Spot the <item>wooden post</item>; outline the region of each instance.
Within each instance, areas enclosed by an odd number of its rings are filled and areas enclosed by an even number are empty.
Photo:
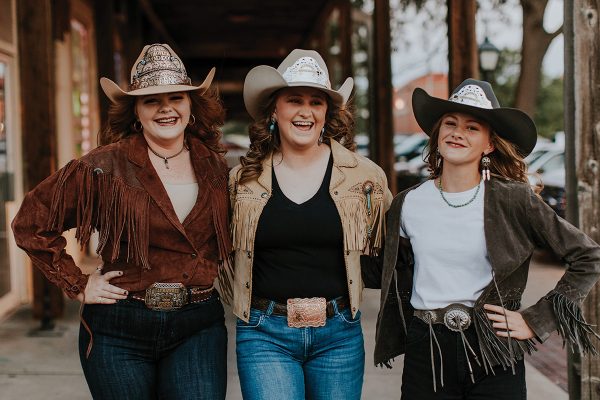
[[[478,63],[478,56],[475,26],[476,4],[476,0],[448,0],[448,11],[447,15],[449,71],[448,77],[449,93],[466,78],[479,78]]]
[[[373,101],[371,117],[373,121],[374,133],[371,138],[376,144],[371,147],[375,150],[372,158],[383,170],[387,175],[389,187],[392,193],[396,193],[396,179],[394,167],[394,161],[392,102],[391,57],[391,44],[390,11],[389,0],[375,0],[373,16],[373,64],[372,79],[370,79],[370,87],[372,87]]]
[[[24,187],[27,192],[56,170],[55,97],[54,43],[53,39],[57,33],[53,29],[53,0],[21,0],[17,3],[17,19],[19,50],[19,66],[22,106],[22,130],[24,177]],[[52,320],[62,315],[64,307],[64,301],[62,291],[48,282],[36,267],[33,273],[33,284],[34,298],[33,305],[34,317],[42,319],[42,329],[52,329]]]
[[[575,100],[574,115],[574,124],[576,135],[576,165],[579,211],[579,227],[594,240],[600,243],[600,22],[599,24],[600,0],[573,0],[574,55]],[[581,400],[600,400],[600,363],[596,357],[581,356]],[[586,321],[597,328],[600,322],[600,286],[596,284],[585,301],[583,307]],[[600,349],[600,341],[594,340],[595,347]]]
[[[353,75],[353,67],[352,56],[353,52],[352,45],[352,35],[353,31],[352,22],[352,6],[349,0],[343,0],[339,2],[340,16],[340,32],[341,54],[340,59],[342,70],[342,79]]]
[[[95,0],[93,4],[94,8],[94,22],[96,30],[96,36],[98,39],[96,43],[96,55],[98,75],[104,77],[115,79],[114,49],[113,34],[115,30],[114,11],[114,5],[112,0]],[[104,125],[107,120],[109,106],[110,102],[106,96],[99,90],[99,101],[98,101],[101,125],[100,129],[104,129]]]
[[[574,67],[575,63],[574,54],[573,9],[573,0],[564,0],[564,72],[563,76],[564,88],[564,114],[565,148],[565,168],[566,210],[566,219],[575,226],[579,226],[579,222],[575,146],[576,141],[575,120],[575,84]],[[567,368],[569,399],[581,399],[581,358],[579,354],[573,352],[570,345],[567,350]]]

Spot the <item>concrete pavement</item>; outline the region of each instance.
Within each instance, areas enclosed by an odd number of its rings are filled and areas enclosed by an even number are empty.
[[[57,330],[61,332],[60,337],[29,337],[28,332],[38,326],[38,322],[32,320],[29,307],[23,307],[6,320],[0,322],[0,400],[67,400],[89,399],[90,395],[84,380],[77,353],[78,317],[78,303],[69,302],[66,317],[57,322]],[[403,359],[398,358],[392,369],[374,367],[372,355],[374,343],[375,324],[379,303],[379,291],[366,289],[364,302],[362,306],[363,324],[367,357],[364,388],[362,398],[369,400],[399,399]],[[528,400],[568,400],[568,395],[562,389],[528,364],[527,369]],[[240,400],[241,396],[235,360],[235,322],[229,310],[226,310],[229,336],[228,394],[227,399]],[[543,282],[542,286],[553,287],[554,277],[547,282]],[[535,291],[540,290],[540,282],[536,280]],[[561,271],[555,268],[557,278]]]

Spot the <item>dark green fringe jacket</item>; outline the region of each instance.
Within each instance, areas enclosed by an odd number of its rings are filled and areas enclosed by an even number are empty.
[[[484,213],[484,228],[488,254],[495,279],[483,290],[474,307],[474,323],[485,368],[500,365],[510,367],[514,361],[523,357],[524,351],[530,352],[536,348],[533,341],[508,340],[497,336],[482,306],[487,303],[501,305],[510,310],[518,310],[526,284],[531,256],[536,246],[550,249],[567,264],[567,270],[554,289],[533,306],[520,312],[541,343],[555,330],[578,352],[597,354],[590,337],[597,335],[585,321],[580,308],[582,302],[600,276],[600,247],[582,232],[558,216],[533,192],[528,184],[509,181],[494,177],[485,186]],[[377,322],[376,342],[374,358],[376,365],[385,365],[391,368],[390,360],[405,352],[405,340],[407,325],[414,312],[410,302],[413,281],[414,261],[410,241],[399,236],[402,206],[407,193],[414,188],[410,188],[396,196],[387,214],[387,229],[383,253],[378,260],[366,257],[361,260],[363,280],[366,287],[381,288],[380,310]]]

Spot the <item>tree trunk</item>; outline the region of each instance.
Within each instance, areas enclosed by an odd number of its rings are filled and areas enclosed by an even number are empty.
[[[396,193],[396,179],[394,167],[393,125],[392,108],[391,42],[390,11],[389,0],[375,0],[373,16],[373,64],[372,79],[373,107],[374,131],[375,153],[372,160],[377,163],[387,175],[388,185],[392,193]]]
[[[448,7],[447,21],[448,29],[448,39],[449,77],[448,81],[449,89],[448,94],[463,81],[468,78],[478,78],[478,57],[475,26],[476,3],[475,0],[448,0]]]
[[[22,110],[22,129],[24,176],[24,187],[27,192],[56,170],[55,101],[54,38],[63,34],[67,17],[58,18],[63,24],[54,24],[52,16],[60,11],[52,7],[58,3],[48,0],[20,0],[17,4],[21,92]],[[34,317],[43,319],[41,324],[51,326],[51,320],[62,315],[64,304],[62,291],[47,280],[38,269],[33,269],[33,305]]]
[[[515,102],[515,107],[524,111],[532,117],[535,115],[537,98],[541,82],[541,70],[544,57],[550,44],[555,37],[562,32],[562,26],[556,31],[552,33],[546,32],[543,26],[544,14],[548,0],[521,0],[521,4],[523,12],[523,34],[521,55],[520,74],[517,86]]]
[[[575,116],[576,148],[576,167],[578,194],[580,228],[594,240],[600,243],[600,26],[599,22],[600,0],[574,0],[573,14],[574,38]],[[600,363],[597,357],[581,356],[581,400],[600,400]],[[583,305],[586,321],[597,328],[600,320],[600,286],[596,284]],[[600,350],[600,342],[595,340],[595,346]]]

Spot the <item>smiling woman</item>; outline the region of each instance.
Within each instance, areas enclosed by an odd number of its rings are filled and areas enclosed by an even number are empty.
[[[535,349],[534,339],[542,343],[556,330],[577,351],[596,354],[591,337],[598,336],[582,317],[581,303],[600,275],[600,247],[584,234],[556,215],[529,186],[523,159],[535,147],[537,132],[531,118],[518,109],[501,108],[489,82],[467,79],[456,88],[448,100],[433,97],[418,87],[413,93],[413,109],[417,122],[429,138],[426,160],[430,170],[430,179],[399,194],[394,200],[387,215],[386,253],[377,264],[364,259],[363,276],[367,287],[381,288],[382,296],[377,328],[374,362],[390,366],[394,357],[404,353],[402,399],[433,399],[448,398],[509,400],[526,398],[524,354]],[[568,269],[555,288],[532,307],[519,311],[522,296],[527,280],[530,259],[535,248],[540,245],[552,250],[568,264]]]
[[[125,91],[109,79],[101,78],[101,86],[111,102],[106,129],[98,135],[102,146],[71,162],[43,182],[27,195],[13,224],[15,239],[49,280],[65,290],[68,296],[82,302],[82,317],[79,341],[81,363],[93,398],[108,399],[195,398],[202,399],[224,399],[226,391],[226,334],[223,308],[213,284],[219,275],[222,295],[231,298],[231,273],[228,261],[231,245],[228,230],[227,169],[219,142],[224,112],[218,97],[210,87],[214,74],[214,67],[200,86],[193,86],[182,62],[167,44],[146,45],[132,68],[129,91]],[[75,227],[79,242],[87,244],[94,229],[99,232],[98,253],[103,261],[91,275],[84,275],[66,252],[62,232]]]
[[[295,49],[277,68],[257,66],[248,73],[244,86],[245,107],[256,122],[250,127],[250,149],[240,165],[230,172],[230,192],[233,211],[232,230],[235,255],[234,312],[238,317],[236,338],[238,369],[244,399],[274,399],[286,392],[286,399],[325,398],[360,399],[364,368],[364,350],[359,308],[362,288],[359,260],[361,255],[373,256],[380,250],[383,231],[383,218],[391,197],[383,171],[369,160],[354,152],[354,122],[347,103],[354,82],[349,77],[338,91],[332,89],[327,68],[321,56],[315,51]]]

